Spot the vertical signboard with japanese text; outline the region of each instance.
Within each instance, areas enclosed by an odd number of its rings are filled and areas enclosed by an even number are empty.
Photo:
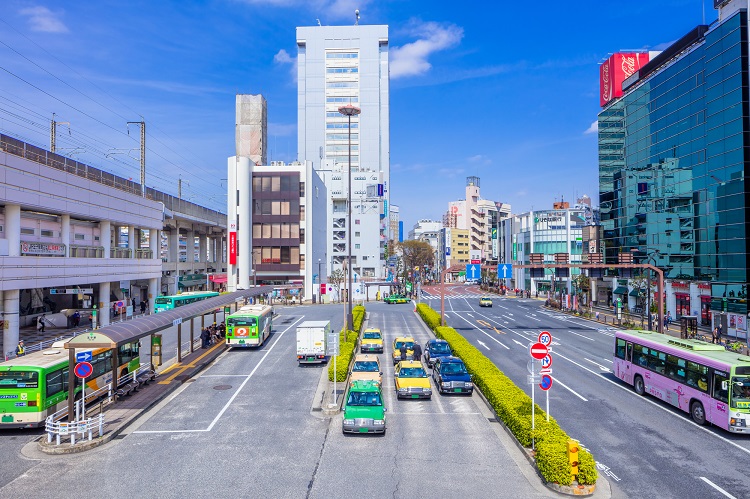
[[[237,261],[237,239],[235,230],[234,231],[229,232],[229,263],[232,265],[236,265]]]

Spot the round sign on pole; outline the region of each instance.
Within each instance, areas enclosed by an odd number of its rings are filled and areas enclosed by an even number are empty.
[[[88,377],[92,374],[93,370],[93,365],[89,362],[80,362],[75,365],[74,372],[77,377],[83,379]]]
[[[547,331],[543,331],[539,334],[538,338],[538,342],[546,346],[550,345],[552,342],[552,338],[551,334]]]
[[[548,347],[541,343],[535,343],[530,346],[529,350],[531,357],[540,360],[544,358],[544,357],[548,355]]]
[[[547,374],[545,374],[541,376],[541,381],[539,385],[542,390],[546,391],[550,389],[553,383],[552,377]]]

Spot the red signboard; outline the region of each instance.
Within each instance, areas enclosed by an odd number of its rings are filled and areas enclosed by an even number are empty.
[[[548,355],[548,347],[541,343],[537,343],[529,345],[529,350],[530,354],[534,359],[541,360]]]
[[[649,53],[615,53],[600,66],[600,105],[603,107],[612,100],[623,95],[622,85],[624,81],[649,62]]]
[[[326,293],[326,283],[321,283],[320,286],[320,293],[321,295],[325,295]]]
[[[229,263],[236,266],[237,260],[237,245],[236,232],[233,231],[229,233]]]

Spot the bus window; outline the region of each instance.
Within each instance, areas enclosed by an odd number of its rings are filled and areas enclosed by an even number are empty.
[[[46,378],[46,397],[48,398],[62,391],[68,391],[68,369],[65,367],[48,374]]]
[[[633,343],[629,342],[627,344],[627,349],[626,360],[630,360],[632,359],[633,349]]]
[[[708,369],[706,367],[694,362],[688,361],[687,366],[686,381],[687,385],[705,392],[708,392],[708,381],[707,373]]]
[[[714,398],[723,402],[728,403],[728,377],[726,374],[719,372],[715,372],[713,380],[713,396]]]
[[[621,359],[625,359],[625,345],[626,343],[624,339],[619,339],[619,337],[616,341],[616,349],[615,353],[616,357],[617,357]]]
[[[7,371],[5,372],[0,372],[0,389],[11,388],[38,388],[38,373],[34,371]]]

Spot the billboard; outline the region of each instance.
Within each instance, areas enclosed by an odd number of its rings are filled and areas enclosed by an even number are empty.
[[[473,264],[480,264],[481,262],[481,250],[476,250],[472,249],[471,251],[470,249],[470,263]]]
[[[229,263],[232,265],[236,265],[237,261],[237,240],[235,231],[231,231],[229,234],[229,242],[228,246],[229,258]]]
[[[649,53],[615,53],[608,58],[600,67],[600,105],[603,107],[612,100],[623,95],[622,86],[624,81],[649,62]]]

